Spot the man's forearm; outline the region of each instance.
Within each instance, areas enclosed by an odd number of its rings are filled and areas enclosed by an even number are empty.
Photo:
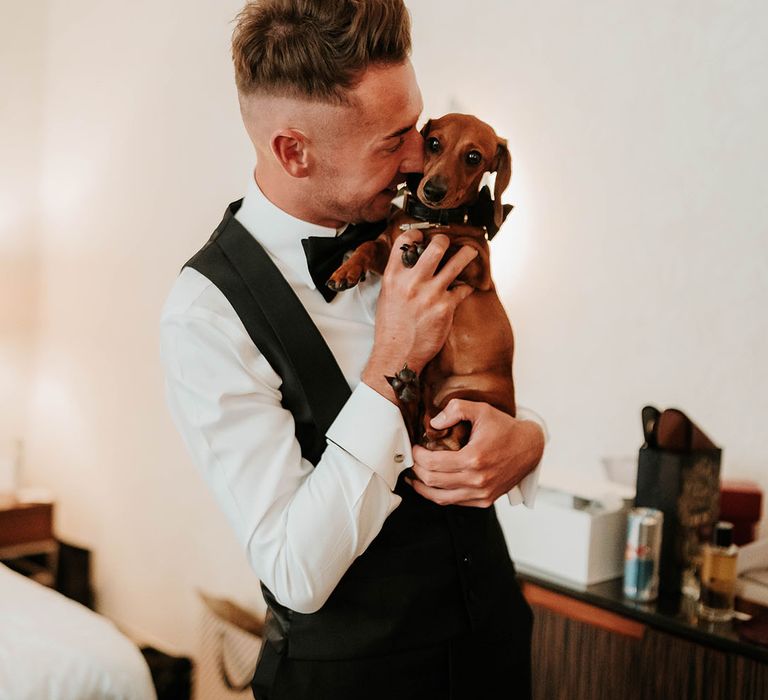
[[[389,353],[377,352],[375,349],[361,375],[361,380],[370,387],[394,404],[399,407],[399,403],[392,388],[386,380],[386,376],[392,376],[401,369],[408,362],[402,357],[397,358],[395,353]],[[421,369],[413,367],[408,363],[409,367],[418,373]]]

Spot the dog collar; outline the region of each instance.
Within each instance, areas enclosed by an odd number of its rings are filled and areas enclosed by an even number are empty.
[[[415,195],[408,193],[406,197],[404,209],[407,214],[418,220],[436,225],[463,224],[467,222],[470,209],[466,206],[448,209],[433,209],[424,205],[417,199]]]
[[[411,173],[407,175],[404,190],[403,210],[420,222],[401,225],[401,230],[431,228],[454,223],[463,223],[484,228],[489,241],[497,234],[498,228],[495,223],[494,204],[488,185],[483,186],[478,193],[477,198],[471,205],[452,209],[433,210],[422,204],[415,195],[423,175],[419,173]],[[502,211],[502,223],[512,209],[512,205],[504,204]]]

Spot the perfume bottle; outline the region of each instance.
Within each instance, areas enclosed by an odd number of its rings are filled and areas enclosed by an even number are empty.
[[[733,544],[733,523],[721,521],[715,527],[712,543],[703,545],[702,549],[699,617],[712,621],[729,621],[733,615],[737,570],[738,547]]]

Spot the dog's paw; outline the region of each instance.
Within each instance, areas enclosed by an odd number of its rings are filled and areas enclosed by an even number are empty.
[[[412,268],[417,262],[426,247],[421,241],[417,243],[407,244],[403,244],[400,249],[403,251],[402,256],[402,260],[405,267]]]
[[[385,377],[400,401],[407,403],[417,400],[419,396],[419,383],[417,374],[406,365],[393,377],[385,376]]]
[[[468,443],[471,433],[471,423],[468,421],[462,421],[448,428],[439,430],[432,428],[430,421],[430,416],[426,415],[424,419],[425,429],[421,438],[420,444],[431,451],[446,450],[455,451],[459,450]]]
[[[327,287],[336,292],[342,291],[353,287],[366,279],[366,272],[362,265],[350,259],[341,265],[326,283]]]

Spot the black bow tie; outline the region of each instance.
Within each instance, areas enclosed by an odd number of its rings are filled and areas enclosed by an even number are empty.
[[[323,296],[326,302],[331,302],[337,293],[327,287],[326,283],[343,261],[344,254],[360,245],[361,243],[375,239],[386,227],[386,220],[374,223],[349,224],[341,235],[333,237],[325,237],[311,236],[301,240],[307,260],[307,265],[311,276],[318,290]]]

